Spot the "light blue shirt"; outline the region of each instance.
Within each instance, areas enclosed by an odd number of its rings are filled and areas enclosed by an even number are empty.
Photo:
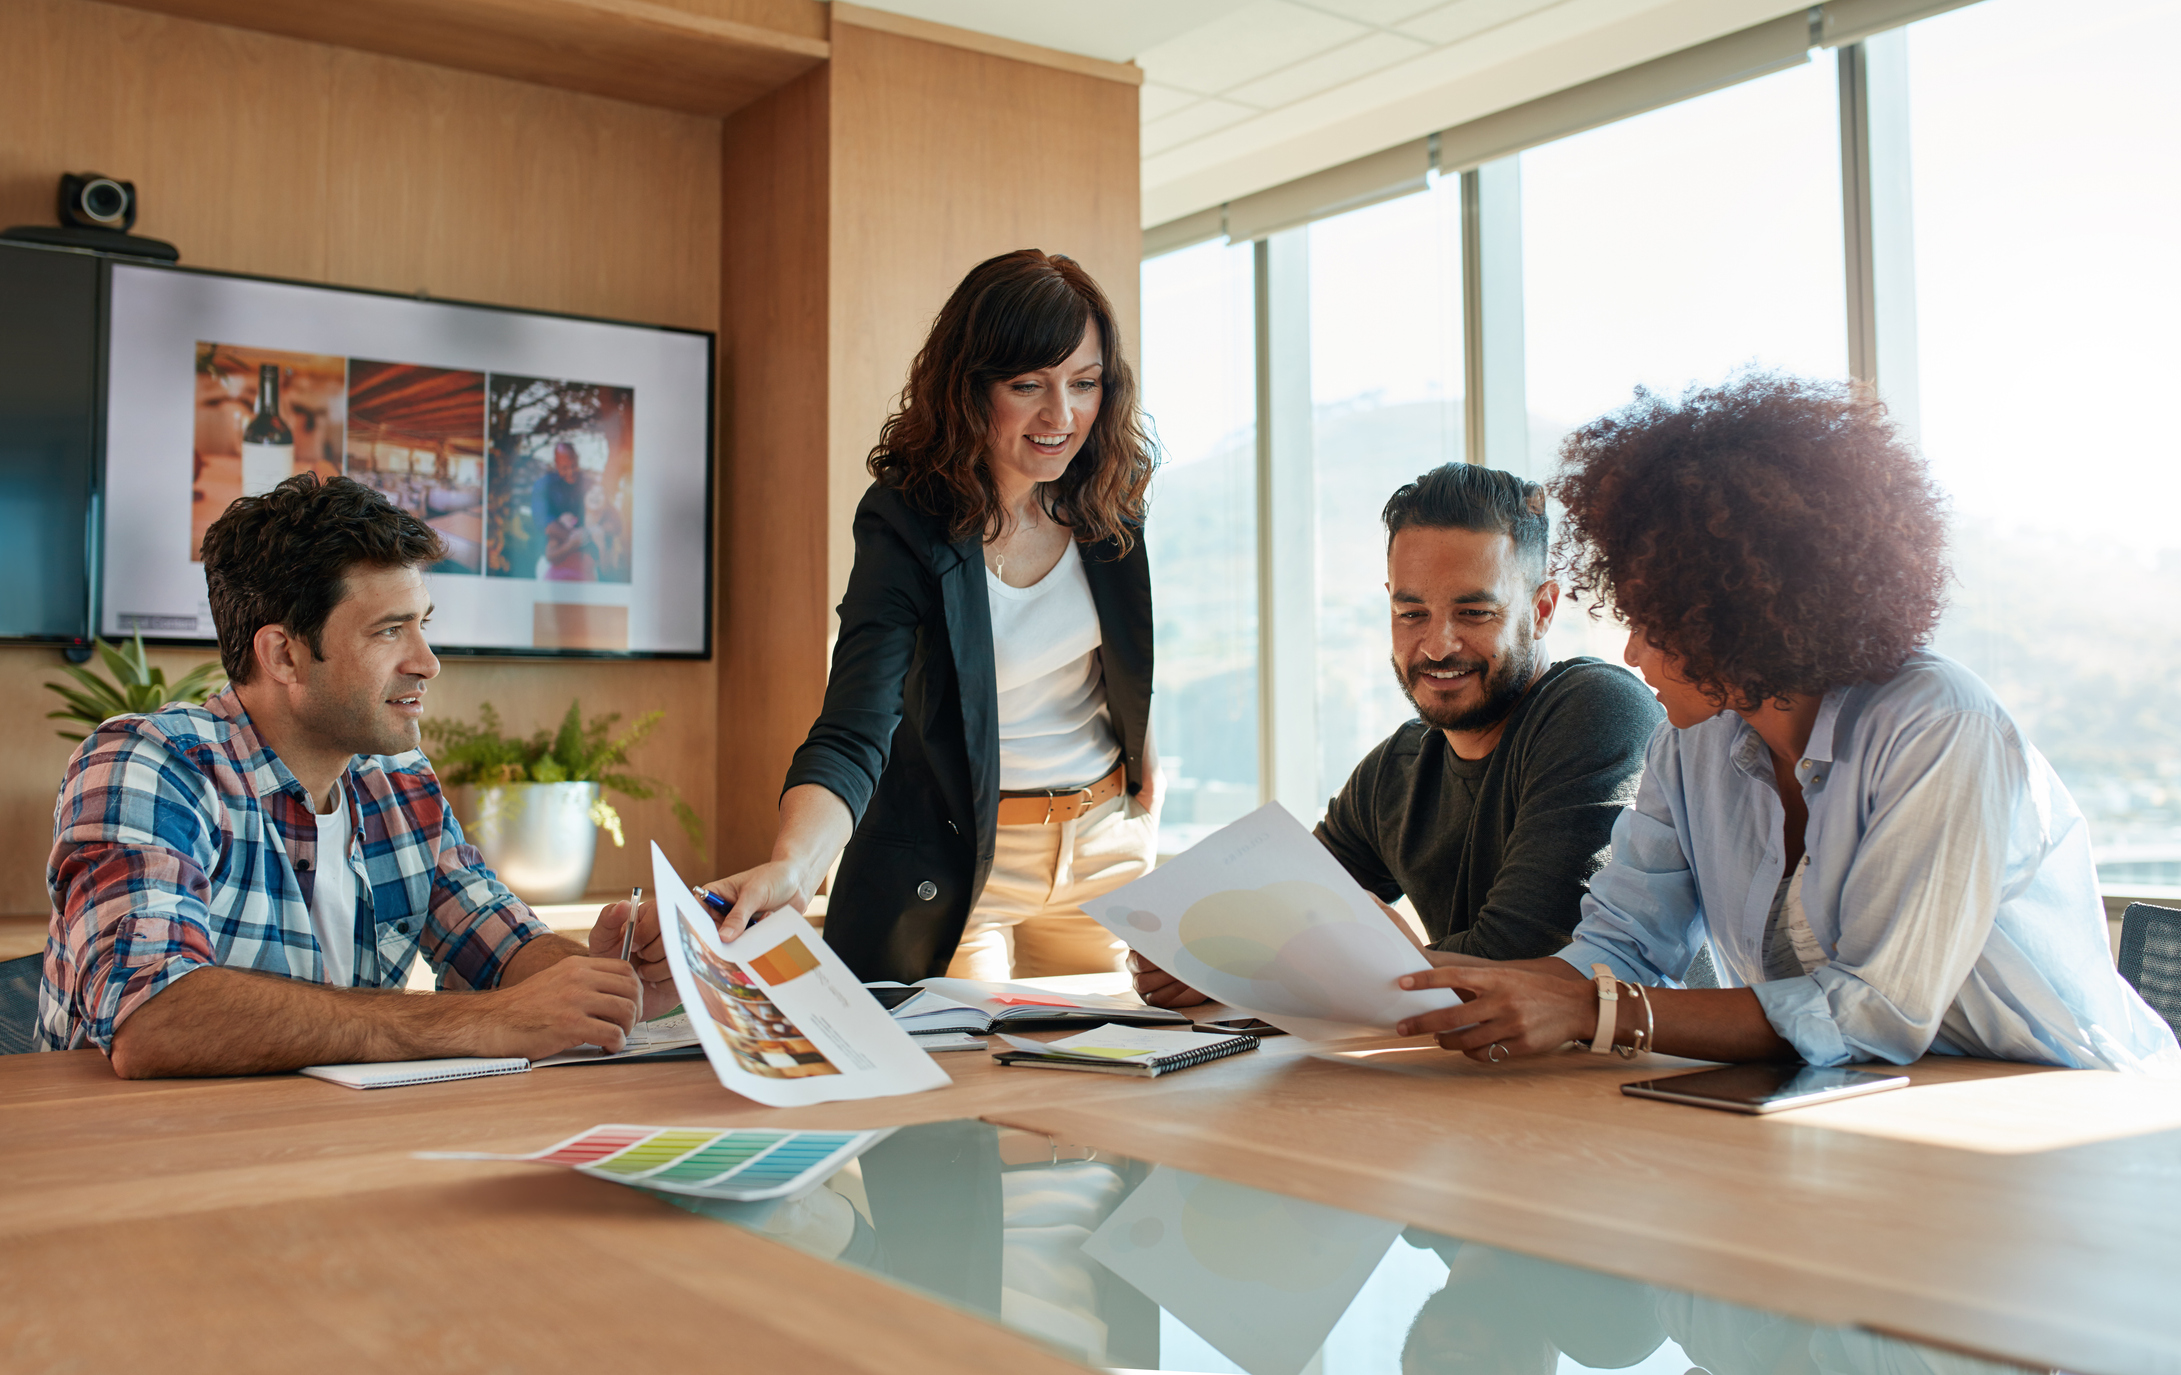
[[[1632,982],[1675,984],[1708,936],[1723,986],[1752,986],[1775,1031],[1815,1066],[1874,1059],[1906,1064],[1928,1051],[2083,1068],[2181,1074],[2181,1052],[2169,1027],[2116,975],[2085,821],[2056,775],[1980,678],[1942,655],[1918,652],[1892,680],[1827,692],[1798,771],[1809,814],[1801,905],[1823,957],[1798,978],[1763,981],[1766,916],[1784,871],[1783,812],[1767,745],[1732,711],[1681,731],[1663,723],[1652,736],[1636,803],[1615,824],[1612,861],[1593,878],[1572,942],[1559,956],[1582,971],[1601,961]]]

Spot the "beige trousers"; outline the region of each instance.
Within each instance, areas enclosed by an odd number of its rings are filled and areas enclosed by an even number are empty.
[[[1155,858],[1157,818],[1124,794],[1069,822],[998,827],[993,868],[946,973],[951,977],[993,981],[1118,970],[1128,948],[1079,909],[1081,904],[1149,872]]]

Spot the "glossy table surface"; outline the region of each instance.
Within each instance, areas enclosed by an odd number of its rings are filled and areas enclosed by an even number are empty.
[[[1379,1042],[1328,1054],[1276,1038],[1258,1052],[1156,1080],[1002,1067],[974,1052],[941,1057],[955,1083],[924,1095],[771,1110],[722,1090],[703,1061],[610,1064],[364,1093],[298,1077],[125,1083],[92,1051],[0,1058],[0,1363],[8,1368],[357,1369],[396,1360],[413,1369],[631,1369],[679,1359],[885,1372],[1079,1369],[1051,1330],[1043,1343],[977,1316],[976,1302],[942,1303],[858,1268],[599,1179],[527,1164],[415,1160],[416,1150],[534,1151],[594,1124],[867,1128],[983,1120],[1001,1150],[1126,1161],[1135,1181],[1155,1165],[1401,1225],[1408,1250],[1448,1260],[1457,1241],[1488,1271],[1547,1262],[1808,1323],[1912,1339],[1956,1352],[2095,1375],[2181,1371],[2181,1130],[2147,1130],[2034,1153],[1968,1150],[1623,1097],[1619,1084],[1687,1065],[1569,1053],[1487,1068],[1416,1042]],[[1931,1057],[1908,1071],[1918,1087],[1988,1079],[2001,1094],[2032,1082],[2025,1068]]]

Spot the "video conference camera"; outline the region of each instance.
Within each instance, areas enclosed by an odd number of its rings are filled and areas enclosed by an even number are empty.
[[[0,238],[22,242],[87,249],[166,262],[179,262],[179,250],[172,244],[131,234],[138,215],[138,200],[134,183],[96,172],[62,174],[59,181],[56,206],[58,226],[16,226],[0,232]]]

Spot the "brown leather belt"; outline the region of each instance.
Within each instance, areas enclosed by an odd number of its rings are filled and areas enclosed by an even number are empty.
[[[998,806],[997,825],[1016,825],[1056,824],[1075,819],[1122,793],[1125,786],[1125,764],[1116,766],[1112,773],[1091,785],[1071,790],[1021,792],[1003,792]]]

